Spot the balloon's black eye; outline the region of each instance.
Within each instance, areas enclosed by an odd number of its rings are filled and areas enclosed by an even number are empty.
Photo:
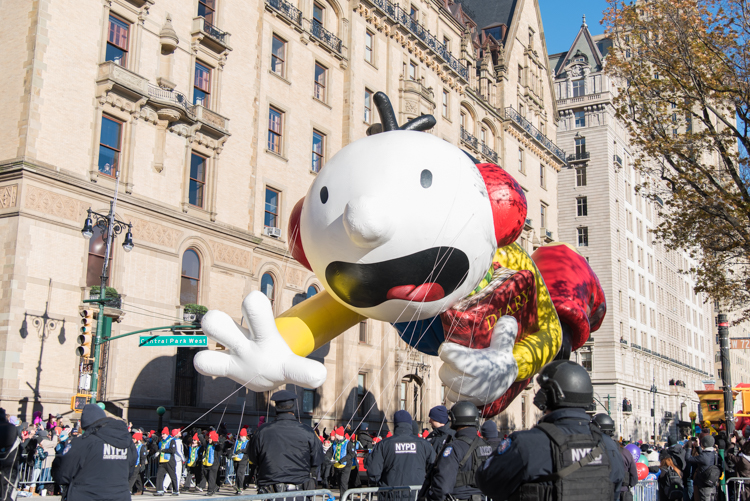
[[[432,182],[432,172],[426,169],[421,172],[420,181],[422,187],[424,188],[428,188],[431,186]]]
[[[322,203],[325,204],[327,201],[329,196],[327,187],[324,186],[321,190],[320,193],[320,198]]]

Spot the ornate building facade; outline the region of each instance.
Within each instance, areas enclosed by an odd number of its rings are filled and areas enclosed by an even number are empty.
[[[277,314],[320,290],[318,280],[289,256],[286,229],[290,211],[331,156],[379,120],[371,98],[377,90],[388,93],[402,122],[424,113],[438,118],[432,133],[466,150],[479,160],[499,163],[523,185],[529,201],[529,217],[520,243],[530,250],[557,237],[557,177],[566,156],[556,145],[556,108],[538,4],[532,1],[369,0],[255,0],[247,3],[218,0],[112,0],[81,2],[40,0],[9,3],[3,15],[16,29],[1,32],[4,91],[0,98],[0,230],[3,266],[0,329],[0,405],[27,420],[33,411],[69,413],[71,395],[86,390],[88,364],[74,353],[83,301],[98,282],[105,251],[98,232],[88,241],[80,234],[88,208],[106,213],[119,179],[117,218],[131,225],[136,248],[127,253],[115,240],[108,283],[121,295],[122,305],[106,310],[114,320],[111,335],[182,322],[184,304],[197,304],[227,312],[240,323],[242,298],[255,289],[268,295]],[[328,366],[328,381],[319,390],[298,390],[304,419],[331,427],[341,421],[383,423],[399,408],[406,408],[424,425],[428,408],[444,400],[435,359],[409,350],[389,325],[367,320],[312,355]],[[140,347],[137,335],[111,341],[104,351],[100,395],[109,410],[139,425],[155,423],[157,406],[167,407],[166,420],[175,425],[240,421],[253,423],[268,412],[268,395],[251,393],[230,380],[201,377],[191,366],[196,347]],[[527,391],[499,421],[508,430],[533,424]]]
[[[611,42],[602,36],[592,37],[585,20],[568,51],[550,56],[550,64],[555,76],[555,88],[560,119],[558,123],[558,142],[568,153],[569,168],[561,172],[558,185],[560,232],[562,241],[574,242],[599,277],[608,300],[607,315],[601,327],[577,354],[578,359],[591,373],[597,397],[597,412],[609,411],[616,423],[618,434],[629,440],[649,440],[655,429],[657,437],[664,437],[689,420],[689,411],[699,412],[696,391],[704,389],[704,383],[713,373],[712,324],[713,306],[705,295],[693,293],[694,283],[685,272],[692,264],[686,252],[668,251],[652,237],[651,230],[659,224],[659,205],[642,196],[636,188],[644,182],[642,176],[632,168],[633,155],[624,126],[615,117],[612,101],[619,89],[604,71],[605,58]]]

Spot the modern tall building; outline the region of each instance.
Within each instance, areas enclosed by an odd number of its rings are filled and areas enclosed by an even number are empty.
[[[604,71],[605,58],[611,42],[602,36],[592,37],[584,20],[568,51],[550,56],[559,113],[558,144],[568,152],[568,168],[560,173],[558,187],[560,239],[575,243],[599,277],[608,301],[607,315],[602,326],[576,356],[591,373],[595,387],[598,412],[608,411],[616,422],[618,434],[629,440],[648,439],[651,435],[664,436],[686,422],[690,411],[698,411],[698,399],[694,391],[704,389],[703,381],[714,373],[712,324],[713,306],[704,295],[693,293],[694,282],[684,273],[692,264],[687,253],[667,250],[652,238],[652,229],[659,224],[660,205],[645,198],[636,190],[645,181],[632,167],[633,153],[624,125],[616,120],[612,102],[619,88]]]
[[[117,188],[117,219],[131,224],[135,248],[126,253],[119,235],[112,250],[109,282],[122,300],[105,311],[113,320],[111,335],[182,322],[183,305],[196,304],[225,311],[240,324],[242,299],[253,289],[267,294],[277,315],[320,290],[319,281],[288,255],[288,214],[329,158],[379,120],[371,98],[377,90],[389,94],[401,122],[429,112],[438,118],[433,134],[467,150],[479,160],[498,163],[514,175],[527,191],[530,213],[521,243],[528,249],[557,238],[557,177],[565,155],[556,145],[556,106],[537,1],[363,0],[257,0],[239,3],[220,0],[107,0],[103,2],[23,1],[4,4],[5,29],[0,32],[3,92],[0,98],[0,259],[2,263],[0,312],[0,406],[28,421],[33,411],[70,413],[71,396],[87,392],[91,364],[74,353],[83,303],[99,280],[105,252],[99,227],[89,241],[80,234],[89,208],[105,214]],[[399,408],[409,409],[423,425],[429,408],[443,400],[437,360],[407,349],[390,326],[367,320],[312,355],[328,366],[328,381],[318,390],[298,390],[303,418],[327,426],[366,419],[375,427]],[[251,393],[230,380],[201,377],[191,364],[198,347],[140,346],[137,336],[114,340],[104,348],[99,397],[110,409],[138,425],[156,422],[155,408],[165,406],[170,424],[237,422],[254,422],[268,411],[268,395]],[[529,395],[523,394],[500,423],[510,430],[532,424]]]

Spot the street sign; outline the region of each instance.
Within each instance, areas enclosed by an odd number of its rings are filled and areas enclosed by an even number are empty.
[[[730,338],[731,345],[730,346],[731,349],[750,349],[750,338]]]
[[[83,408],[88,402],[90,395],[86,394],[77,394],[71,398],[71,409],[77,413],[82,412]]]
[[[176,346],[187,346],[192,347],[203,346],[207,346],[207,337],[200,335],[169,335],[163,336],[153,335],[151,336],[140,336],[139,347],[153,347]]]

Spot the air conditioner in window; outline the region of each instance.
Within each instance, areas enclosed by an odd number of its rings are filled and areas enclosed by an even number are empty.
[[[273,227],[265,227],[263,231],[264,234],[268,236],[276,238],[280,238],[282,234],[282,232],[281,228]]]

